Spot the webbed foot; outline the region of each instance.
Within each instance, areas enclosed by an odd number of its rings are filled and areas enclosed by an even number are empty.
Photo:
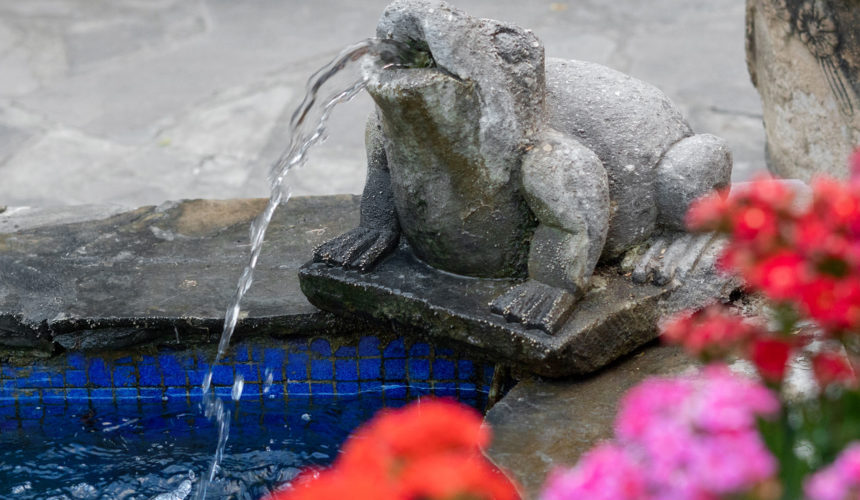
[[[502,315],[508,321],[521,323],[529,328],[538,328],[551,335],[555,333],[567,318],[576,302],[575,296],[566,290],[548,285],[535,280],[529,280],[512,288],[492,301],[489,306],[492,312]]]
[[[702,255],[709,251],[719,240],[715,235],[710,233],[702,234],[675,233],[671,235],[657,239],[639,260],[632,273],[632,280],[637,283],[651,282],[656,285],[663,286],[674,280],[682,280],[687,273],[695,267]]]
[[[357,269],[363,271],[367,271],[373,268],[381,259],[395,248],[399,239],[399,233],[393,231],[372,229],[364,227],[357,227],[322,244],[314,250],[314,261],[337,265],[350,269]]]

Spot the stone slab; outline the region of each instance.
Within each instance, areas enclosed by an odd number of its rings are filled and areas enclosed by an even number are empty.
[[[42,350],[115,348],[166,337],[217,342],[223,323],[223,315],[249,253],[249,225],[266,204],[264,199],[239,199],[222,201],[198,200],[167,203],[157,207],[151,206],[81,222],[63,223],[69,214],[55,213],[55,225],[45,215],[32,227],[12,232],[0,231],[0,346]],[[296,198],[276,212],[259,260],[257,278],[243,305],[237,336],[268,332],[280,335],[312,331],[347,330],[353,323],[319,311],[306,300],[299,288],[296,271],[317,244],[357,224],[359,198],[349,195]],[[14,224],[15,213],[2,216],[9,226]],[[28,223],[22,212],[21,226]]]
[[[522,380],[487,413],[485,420],[492,428],[494,438],[488,453],[491,459],[511,473],[523,488],[526,498],[537,499],[547,474],[556,467],[575,465],[580,456],[599,442],[612,437],[614,420],[620,399],[627,390],[649,376],[678,374],[695,366],[688,356],[675,347],[649,346],[588,378],[552,381],[537,379]]]
[[[488,303],[518,282],[507,280],[482,280],[445,273],[420,262],[404,244],[369,273],[335,267],[322,263],[309,263],[300,269],[301,288],[312,303],[325,310],[389,322],[396,331],[412,329],[431,337],[447,339],[473,347],[497,360],[534,373],[554,377],[592,372],[655,338],[657,320],[664,311],[658,305],[671,289],[633,283],[629,277],[621,275],[614,269],[603,270],[593,278],[596,284],[580,302],[565,324],[553,335],[515,323],[509,323],[502,316],[491,313]]]

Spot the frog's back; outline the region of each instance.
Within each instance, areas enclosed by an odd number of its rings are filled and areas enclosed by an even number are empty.
[[[662,156],[672,145],[692,134],[692,130],[674,104],[659,90],[651,85],[601,65],[580,61],[548,58],[546,64],[546,103],[551,126],[576,138],[596,153],[605,166],[609,178],[611,203],[610,228],[603,254],[603,259],[612,258],[647,238],[655,228],[657,212],[654,196],[655,169]]]

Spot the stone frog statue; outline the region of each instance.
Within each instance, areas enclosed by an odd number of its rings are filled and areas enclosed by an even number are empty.
[[[368,272],[403,239],[418,258],[441,271],[482,278],[519,278],[523,281],[488,304],[495,314],[551,334],[558,329],[586,289],[597,263],[617,262],[626,252],[639,246],[678,257],[692,250],[691,238],[682,236],[684,212],[694,198],[729,183],[732,159],[723,139],[709,135],[695,135],[676,107],[658,89],[614,70],[588,62],[544,58],[544,47],[531,31],[498,21],[475,18],[440,1],[398,0],[386,7],[377,27],[378,37],[402,41],[429,53],[428,67],[387,69],[376,74],[367,87],[377,107],[366,128],[368,170],[358,227],[317,247],[313,260]],[[658,234],[660,248],[653,248]]]

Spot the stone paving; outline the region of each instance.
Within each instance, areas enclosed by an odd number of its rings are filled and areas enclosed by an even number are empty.
[[[238,198],[266,196],[265,171],[286,145],[287,122],[310,74],[348,45],[373,34],[377,19],[388,0],[255,1],[203,0],[0,0],[0,206],[49,206],[84,204],[118,204],[131,207],[184,198]],[[533,29],[546,46],[546,55],[595,61],[656,84],[681,106],[696,131],[719,134],[728,140],[735,154],[736,181],[764,168],[764,136],[759,99],[746,74],[743,43],[743,0],[617,0],[572,0],[565,2],[506,0],[460,0],[452,3],[475,15],[510,21]],[[363,122],[373,103],[366,94],[334,111],[328,143],[313,152],[310,164],[292,177],[293,194],[360,193],[364,178]]]

